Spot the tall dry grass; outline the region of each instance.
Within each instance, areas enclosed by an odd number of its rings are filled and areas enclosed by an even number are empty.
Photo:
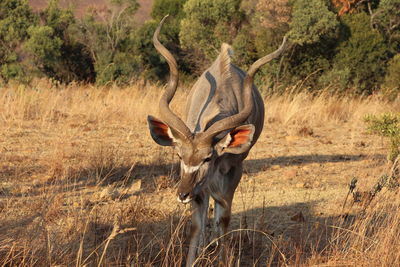
[[[115,87],[99,88],[89,85],[79,85],[73,84],[57,87],[46,81],[41,80],[32,88],[21,85],[16,85],[9,87],[1,88],[1,118],[5,123],[13,121],[18,122],[34,120],[44,123],[67,117],[81,117],[101,123],[126,122],[141,124],[146,120],[146,116],[150,113],[157,114],[158,101],[163,89],[156,85],[146,85],[142,82],[130,87],[121,88]],[[317,124],[322,124],[334,121],[335,122],[360,121],[366,113],[380,113],[385,111],[398,110],[400,106],[400,100],[388,101],[378,95],[374,95],[367,97],[354,97],[338,96],[323,92],[317,95],[306,91],[295,94],[277,95],[265,97],[266,113],[266,118],[278,119],[282,124],[310,122]],[[172,101],[172,107],[178,114],[182,115],[188,90],[182,87]]]
[[[140,84],[125,88],[97,88],[87,85],[71,85],[57,88],[42,80],[32,88],[16,85],[0,89],[0,263],[4,266],[72,265],[109,266],[117,265],[144,266],[179,266],[184,262],[187,249],[186,235],[190,213],[187,207],[173,206],[169,201],[174,198],[174,188],[178,179],[173,150],[156,148],[147,132],[146,119],[147,114],[156,114],[161,87]],[[230,241],[228,265],[248,266],[257,265],[282,266],[398,266],[400,261],[400,197],[390,191],[381,193],[366,210],[349,209],[343,217],[317,217],[307,221],[299,220],[287,235],[272,235],[265,224],[268,214],[262,213],[256,220],[239,213],[239,227],[226,235]],[[294,95],[272,96],[266,97],[266,125],[275,124],[282,128],[294,125],[298,126],[323,127],[327,125],[362,124],[364,114],[399,110],[399,101],[386,102],[377,96],[365,98],[338,97],[325,94],[314,96],[305,92]],[[198,258],[199,266],[214,266],[219,260],[215,239],[210,238],[210,243]],[[183,111],[186,91],[181,89],[171,105],[180,115]],[[268,205],[263,203],[261,208],[262,212]]]

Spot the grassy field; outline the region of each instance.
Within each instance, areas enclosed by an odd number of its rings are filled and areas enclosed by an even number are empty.
[[[16,85],[0,89],[0,263],[5,266],[178,266],[185,260],[190,209],[176,201],[177,169],[177,157],[172,149],[159,147],[152,141],[147,128],[146,118],[148,114],[157,115],[158,97],[163,88],[139,83],[127,88],[111,88],[105,89],[79,85],[57,88],[45,81],[40,81],[31,89]],[[378,114],[384,111],[400,111],[400,101],[386,103],[377,96],[361,99],[323,95],[315,97],[305,93],[292,96],[274,96],[265,98],[266,116],[263,134],[245,162],[245,171],[234,200],[230,234],[230,266],[400,266],[400,198],[396,191],[383,190],[368,206],[353,204],[350,197],[346,209],[342,209],[350,180],[356,175],[360,191],[369,191],[381,174],[387,171],[385,140],[366,134],[363,118],[367,113]],[[210,243],[199,258],[200,266],[215,265],[218,259],[214,243]],[[187,90],[181,88],[171,107],[181,113]]]

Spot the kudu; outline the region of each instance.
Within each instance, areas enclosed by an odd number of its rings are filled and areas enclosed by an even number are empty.
[[[156,143],[163,146],[175,146],[180,162],[180,174],[181,178],[178,190],[178,201],[185,203],[191,202],[192,208],[192,221],[189,250],[186,266],[192,266],[199,250],[204,244],[198,245],[204,242],[207,216],[209,205],[209,196],[215,200],[214,215],[215,224],[220,235],[226,234],[231,215],[231,205],[235,190],[242,176],[242,163],[259,137],[263,127],[264,119],[264,106],[262,98],[258,90],[253,84],[254,75],[261,66],[277,57],[283,52],[286,38],[276,51],[256,61],[250,68],[247,74],[239,68],[231,63],[231,49],[227,44],[223,44],[219,55],[210,68],[205,71],[194,85],[189,95],[186,107],[186,124],[168,107],[178,86],[178,70],[176,61],[170,52],[159,42],[158,37],[166,16],[160,23],[153,36],[153,42],[156,49],[167,61],[170,71],[170,78],[166,89],[159,102],[160,120],[152,116],[148,116],[148,122],[151,135]]]

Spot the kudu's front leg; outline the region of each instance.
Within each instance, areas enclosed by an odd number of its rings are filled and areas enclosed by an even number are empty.
[[[190,234],[190,241],[188,257],[186,263],[186,267],[191,267],[195,261],[196,257],[200,251],[204,247],[205,239],[205,235],[208,209],[209,205],[209,195],[204,193],[200,195],[195,197],[195,198],[192,202],[192,222]]]
[[[220,254],[220,260],[225,263],[229,262],[228,261],[228,245],[226,241],[227,237],[220,238],[224,235],[227,233],[229,225],[231,218],[231,209],[234,193],[238,185],[242,175],[242,164],[231,168],[229,172],[225,176],[221,177],[222,181],[220,184],[220,193],[215,198],[214,220],[218,236],[222,241],[217,243],[221,244],[222,254]]]
[[[221,183],[218,183],[218,193],[213,197],[215,200],[214,218],[217,231],[220,236],[227,233],[228,228],[231,217],[231,209],[233,197],[236,189],[240,181],[242,174],[242,164],[238,164],[237,166],[231,168],[228,173],[219,178]]]
[[[214,217],[214,221],[218,240],[217,242],[219,250],[219,258],[220,264],[224,265],[228,265],[228,246],[227,242],[228,238],[224,235],[227,233],[231,217],[231,210],[232,200],[233,194],[232,197],[217,199],[219,200],[215,199]]]

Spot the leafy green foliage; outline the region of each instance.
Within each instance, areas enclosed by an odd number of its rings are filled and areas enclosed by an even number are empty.
[[[63,42],[61,39],[54,35],[54,28],[47,26],[32,26],[28,28],[28,33],[30,37],[25,43],[25,50],[33,54],[37,62],[43,64],[42,68],[51,68],[52,65],[57,63],[58,59],[61,55],[61,47]]]
[[[138,5],[137,0],[110,0],[109,6],[94,6],[81,18],[76,18],[72,10],[60,8],[58,0],[49,0],[47,8],[35,14],[30,8],[27,0],[2,0],[0,4],[0,79],[3,84],[14,79],[25,82],[35,76],[44,77],[66,83],[73,81],[95,82],[103,85],[112,82],[125,84],[140,76],[152,80],[164,80],[168,74],[168,67],[165,61],[153,47],[152,36],[159,22],[166,14],[170,15],[162,30],[160,39],[176,58],[180,72],[184,78],[189,79],[201,73],[219,53],[222,42],[230,43],[234,49],[234,62],[245,70],[257,59],[275,50],[281,43],[283,36],[287,35],[291,41],[283,56],[263,66],[256,76],[256,82],[264,92],[283,92],[289,87],[293,90],[329,90],[355,94],[370,94],[381,87],[385,90],[384,94],[395,97],[399,89],[400,15],[400,0],[369,0],[352,6],[348,15],[340,16],[332,1],[320,0],[154,0],[151,13],[152,19],[146,22],[137,22],[134,18]]]
[[[256,36],[252,33],[252,29],[251,25],[244,25],[239,31],[236,37],[233,41],[234,57],[236,64],[245,68],[253,62],[258,59],[258,53],[255,41]]]
[[[290,25],[290,31],[289,35],[292,41],[300,45],[318,42],[322,36],[326,35],[333,34],[337,28],[339,24],[334,13],[329,10],[324,0],[296,0],[293,6],[292,21]]]
[[[337,48],[337,53],[334,58],[334,62],[333,71],[337,73],[340,70],[349,69],[348,80],[342,80],[345,89],[352,87],[355,88],[354,93],[363,94],[369,94],[376,90],[382,82],[385,75],[386,63],[389,57],[389,49],[383,37],[377,32],[368,27],[370,18],[366,13],[361,13],[357,14],[344,16],[343,23],[343,31],[342,38],[344,39]]]
[[[175,57],[178,63],[178,66],[181,71],[186,72],[189,65],[181,49],[179,37],[180,27],[180,20],[184,17],[183,6],[186,0],[154,0],[151,14],[153,19],[145,23],[136,31],[131,36],[133,44],[134,54],[137,55],[141,75],[146,79],[155,80],[165,79],[168,74],[168,66],[165,61],[154,48],[152,38],[155,30],[161,20],[165,15],[169,14],[168,19],[164,25],[160,37],[162,42],[171,52]]]
[[[397,114],[391,113],[384,113],[378,116],[372,115],[367,115],[364,119],[367,124],[367,129],[370,133],[379,135],[380,136],[389,138],[390,145],[388,155],[388,159],[393,162],[400,153],[399,147],[400,145],[400,114],[396,113]]]
[[[60,49],[62,45],[63,41],[61,39],[54,35],[54,29],[49,26],[32,26],[28,28],[28,33],[30,37],[25,44],[25,48],[34,55],[34,56],[45,64],[51,64],[56,61],[61,54]]]
[[[400,54],[398,54],[392,58],[389,62],[389,66],[385,78],[384,87],[391,90],[396,91],[396,96],[400,89]]]
[[[326,70],[330,69],[331,63],[332,53],[326,53],[329,51],[333,52],[333,40],[323,40],[325,41],[308,44],[304,44],[301,46],[294,47],[291,56],[287,60],[286,64],[287,64],[285,75],[286,79],[286,86],[300,82],[304,88],[308,88],[315,91],[320,88],[318,80]]]
[[[396,54],[388,63],[388,66],[387,71],[384,82],[382,85],[381,92],[383,96],[387,99],[391,101],[395,100],[399,95],[400,89],[400,54]]]
[[[373,22],[377,25],[378,28],[396,51],[400,52],[400,0],[381,0],[378,8],[373,18]]]
[[[67,83],[74,80],[81,81],[92,81],[94,76],[93,71],[93,65],[89,54],[84,50],[84,46],[75,40],[71,33],[76,26],[76,20],[71,10],[58,8],[58,0],[50,0],[46,9],[40,13],[41,20],[46,25],[40,26],[31,26],[28,31],[30,37],[25,44],[25,48],[33,57],[34,64],[42,74],[52,79]]]
[[[27,79],[24,67],[21,61],[22,53],[20,46],[28,36],[27,30],[31,25],[35,25],[37,22],[37,18],[33,13],[28,4],[27,0],[1,0],[0,5],[0,78],[6,82],[12,79],[16,79],[20,81],[26,81]]]
[[[59,37],[65,33],[71,25],[75,23],[75,18],[71,10],[67,9],[63,9],[59,8],[59,1],[57,0],[50,0],[47,7],[41,14],[42,19],[45,21],[46,26],[50,27],[55,31],[55,35]]]
[[[161,20],[166,14],[170,15],[169,19],[168,24],[175,24],[184,18],[183,6],[186,2],[188,0],[154,0],[153,3],[151,14],[152,18],[156,20]],[[179,30],[179,25],[174,25],[174,28],[178,28]]]
[[[29,26],[36,23],[36,18],[28,4],[27,0],[2,0],[0,3],[0,38],[5,42],[11,44],[22,40],[27,37],[27,30]]]
[[[107,10],[101,10],[93,9],[91,13],[86,15],[80,22],[75,32],[75,36],[91,55],[96,75],[96,83],[103,85],[109,82],[126,83],[134,76],[136,68],[136,57],[133,55],[130,35],[134,30],[133,14],[137,8],[136,1],[113,1],[114,5],[110,6]]]
[[[158,26],[158,22],[154,21],[149,21],[144,24],[139,30],[135,32],[134,36],[132,37],[133,41],[135,54],[139,55],[138,62],[140,62],[141,70],[143,76],[147,79],[156,80],[165,78],[168,73],[168,66],[165,61],[154,48],[152,40],[152,37],[157,26]],[[164,37],[160,40],[164,43]]]
[[[110,0],[111,4],[115,7],[115,6],[120,7],[124,7],[127,13],[132,14],[134,14],[137,10],[139,6],[139,5],[137,2],[137,0]]]
[[[240,0],[188,0],[184,6],[185,17],[181,22],[180,39],[183,47],[199,51],[203,54],[210,60],[215,58],[223,42],[231,43],[237,34],[240,24],[244,18],[244,14],[240,9]]]
[[[28,79],[24,79],[25,73],[23,66],[19,63],[15,61],[11,61],[1,65],[0,74],[1,72],[1,78],[5,81],[7,81],[15,79],[21,82],[28,82]]]
[[[260,1],[257,3],[255,16],[252,22],[252,26],[255,36],[254,42],[259,56],[260,57],[270,52],[280,45],[283,36],[287,34],[289,30],[289,25],[292,19],[292,7],[289,2],[289,0],[273,0],[269,1]]]
[[[284,35],[289,35],[291,42],[286,53],[280,59],[269,63],[261,69],[262,82],[262,86],[273,87],[274,91],[281,91],[294,84],[301,84],[303,88],[317,89],[319,84],[318,79],[324,71],[330,69],[335,46],[337,42],[336,37],[338,32],[339,24],[334,13],[329,10],[325,2],[321,0],[311,1],[299,1],[273,0],[271,1],[259,1],[256,7],[256,12],[254,18],[251,22],[251,27],[254,38],[255,55],[249,63],[275,50],[280,44]],[[247,59],[247,56],[241,56],[242,59]],[[250,56],[254,51],[250,50]],[[249,35],[248,40],[252,40]],[[247,50],[242,53],[246,54]]]

